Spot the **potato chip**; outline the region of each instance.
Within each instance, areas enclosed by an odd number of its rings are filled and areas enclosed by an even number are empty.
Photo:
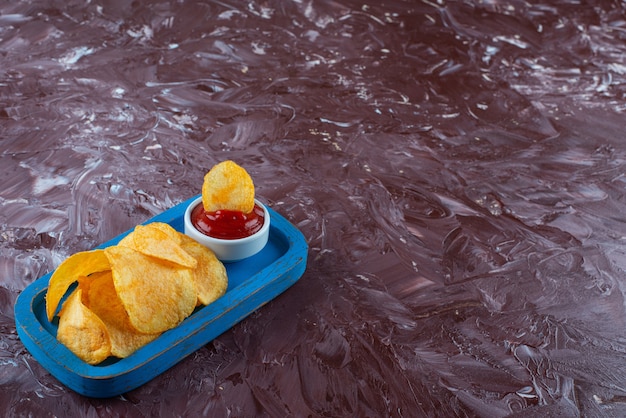
[[[83,292],[83,303],[95,314],[102,320],[106,327],[110,337],[111,343],[111,355],[121,358],[127,357],[139,348],[157,338],[160,334],[147,334],[139,332],[132,326],[128,315],[115,289],[111,270],[99,273],[93,274],[84,281],[79,281],[79,288],[83,287],[87,288],[87,292]]]
[[[82,292],[81,302],[86,306],[88,306],[88,296],[91,284],[95,278],[104,272],[99,272],[97,273],[93,273],[88,276],[80,276],[78,279],[78,284],[77,288],[81,290]],[[110,274],[110,270],[104,271]]]
[[[133,248],[134,246],[133,239],[133,231],[132,231],[126,235],[119,241],[117,245],[119,246],[123,246]]]
[[[87,276],[92,273],[110,270],[109,260],[105,255],[103,250],[95,250],[75,253],[60,264],[50,278],[48,290],[46,296],[46,309],[48,320],[52,321],[60,301],[67,291],[70,285],[76,281],[81,276]]]
[[[139,331],[145,333],[159,333],[174,327],[191,314],[196,305],[197,294],[191,269],[180,267],[145,255],[131,248],[120,246],[105,248],[105,253],[109,260],[111,267],[115,289],[129,317],[131,324]]]
[[[175,234],[173,239],[171,232],[164,232],[163,228],[154,224],[139,225],[117,245],[134,249],[142,254],[168,261],[187,268],[195,268],[197,265],[197,261],[180,247],[180,239]]]
[[[68,298],[64,303],[59,314],[60,318],[57,333],[57,339],[78,357],[89,364],[98,364],[111,355],[111,344],[107,328],[100,318],[89,309],[81,303],[82,293],[82,289],[76,289]]]
[[[154,222],[144,225],[148,228],[155,228],[165,233],[173,240],[178,244],[182,243],[181,242],[181,233],[179,232],[170,225],[166,223],[162,222]]]
[[[222,263],[211,250],[186,235],[181,234],[182,248],[194,257],[198,262],[198,266],[193,271],[194,278],[197,291],[198,304],[207,305],[219,298],[227,291],[228,281],[226,270]]]
[[[254,186],[252,179],[245,169],[230,160],[226,160],[217,164],[205,175],[202,190],[202,200],[205,211],[210,212],[214,212],[218,210],[229,210],[250,213],[254,207],[254,197],[255,193]]]

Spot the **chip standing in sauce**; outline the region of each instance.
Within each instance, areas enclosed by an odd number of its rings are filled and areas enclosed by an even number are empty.
[[[212,250],[220,261],[227,262],[236,262],[252,256],[260,252],[265,246],[269,238],[271,218],[270,213],[263,203],[255,199],[255,189],[252,179],[245,169],[229,159],[219,163],[212,167],[204,178],[201,195],[192,201],[186,209],[184,217],[184,230],[186,234],[201,244]]]
[[[263,209],[256,203],[251,213],[245,213],[240,211],[226,210],[220,210],[212,212],[205,211],[203,205],[199,204],[193,210],[191,214],[191,220],[196,229],[206,235],[215,238],[228,240],[241,239],[255,234],[261,229],[265,221]]]

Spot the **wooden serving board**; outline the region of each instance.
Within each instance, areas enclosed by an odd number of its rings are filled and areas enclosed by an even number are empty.
[[[98,365],[88,365],[56,340],[57,319],[49,322],[46,315],[45,298],[51,272],[33,282],[18,297],[15,306],[15,317],[17,332],[24,345],[38,362],[62,383],[71,389],[85,396],[103,398],[116,396],[134,389],[149,381],[215,338],[293,285],[304,273],[306,266],[308,246],[301,232],[278,213],[268,208],[272,220],[268,244],[261,252],[245,260],[225,264],[229,280],[228,288],[225,294],[210,305],[199,308],[178,326],[166,332],[125,359],[110,358]],[[192,198],[154,217],[145,223],[166,222],[179,231],[183,232],[183,217],[186,207],[196,198]],[[103,248],[114,245],[131,231],[128,231],[98,247]]]

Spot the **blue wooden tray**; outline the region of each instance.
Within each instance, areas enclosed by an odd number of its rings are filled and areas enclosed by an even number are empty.
[[[113,397],[139,387],[171,367],[224,332],[295,283],[305,271],[308,247],[301,232],[269,207],[271,226],[268,244],[261,252],[245,260],[225,264],[229,280],[228,289],[223,296],[211,304],[198,309],[178,326],[166,332],[125,359],[110,358],[98,365],[88,365],[56,340],[57,320],[48,321],[45,308],[45,296],[51,273],[40,278],[28,286],[18,297],[15,306],[15,317],[17,332],[23,343],[37,361],[63,384],[82,395],[100,398]],[[147,222],[166,222],[179,231],[183,231],[183,214],[192,198],[154,217]],[[127,232],[97,247],[102,248],[113,245],[131,231]]]

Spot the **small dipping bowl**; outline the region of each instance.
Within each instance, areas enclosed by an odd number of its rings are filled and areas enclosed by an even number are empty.
[[[254,234],[247,237],[236,239],[222,239],[209,236],[199,231],[193,224],[191,218],[192,211],[197,205],[202,204],[202,197],[200,196],[191,203],[187,208],[184,215],[184,233],[198,242],[212,250],[216,254],[217,258],[224,262],[235,262],[253,256],[262,250],[268,242],[270,226],[270,215],[267,209],[262,203],[255,199],[255,204],[262,208],[264,213],[264,221],[261,229]]]

